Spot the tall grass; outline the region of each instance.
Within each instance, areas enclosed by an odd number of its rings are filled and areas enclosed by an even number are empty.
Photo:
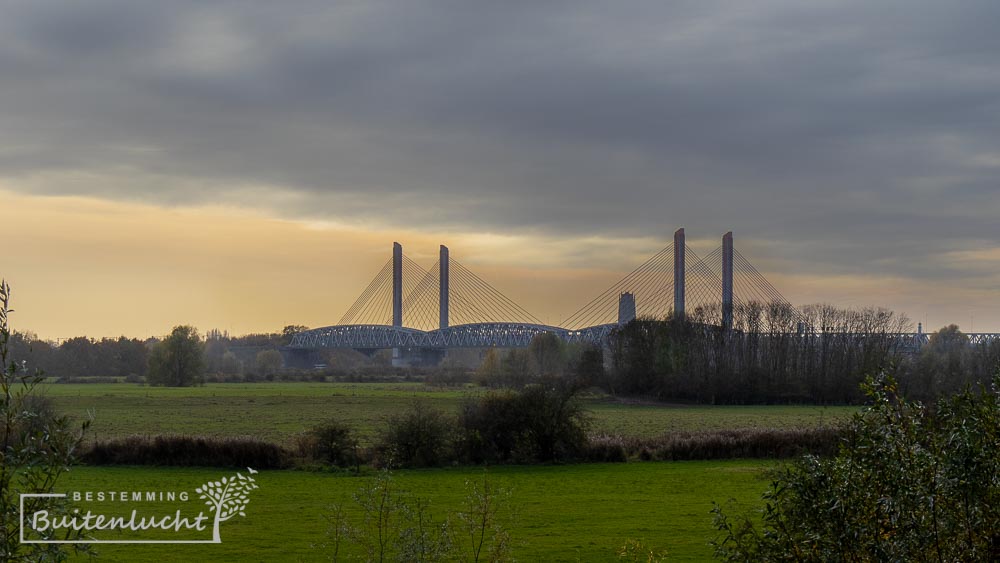
[[[608,462],[741,459],[777,459],[809,454],[825,456],[834,454],[843,436],[843,430],[836,426],[801,429],[786,429],[768,428],[669,433],[656,438],[626,437],[606,434],[589,436],[583,457],[585,461]],[[217,438],[198,436],[165,435],[161,436],[133,436],[95,443],[81,458],[88,465],[128,465],[224,467],[285,468],[313,460],[299,456],[279,445],[250,437]],[[369,449],[357,450],[357,463],[370,463],[379,457]],[[437,461],[460,463],[464,460],[449,457]]]
[[[588,460],[618,462],[632,459],[665,461],[758,458],[776,459],[793,457],[805,454],[828,455],[835,453],[843,435],[843,429],[827,426],[815,428],[794,428],[790,429],[768,428],[704,431],[698,432],[675,432],[655,438],[644,438],[607,435],[593,435],[589,437]]]

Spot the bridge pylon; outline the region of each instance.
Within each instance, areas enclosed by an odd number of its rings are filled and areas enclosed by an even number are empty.
[[[723,236],[722,249],[722,325],[725,330],[731,330],[733,325],[733,233],[730,231]]]
[[[673,278],[674,300],[674,314],[676,318],[681,319],[685,316],[685,251],[686,249],[684,228],[680,228],[674,234],[674,244],[673,248],[674,256],[674,271]]]
[[[403,260],[402,245],[395,241],[393,244],[392,269],[392,326],[397,327],[402,327],[403,323],[403,282],[402,278]]]
[[[447,329],[449,325],[449,249],[444,245],[440,245],[439,264],[439,329]]]
[[[619,325],[627,324],[636,318],[636,303],[634,294],[627,291],[620,294],[619,298],[618,317],[617,321]]]

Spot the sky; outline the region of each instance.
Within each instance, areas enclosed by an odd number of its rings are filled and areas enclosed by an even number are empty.
[[[556,324],[671,241],[674,229],[685,227],[689,245],[707,255],[731,229],[738,247],[792,303],[889,306],[932,328],[955,322],[968,331],[1000,331],[1000,33],[1000,3],[992,1],[640,1],[254,1],[0,0],[0,211],[3,215],[0,273],[14,288],[12,326],[48,338],[163,335],[178,323],[239,333],[275,331],[288,324],[322,326],[336,323],[400,241],[409,257],[429,268],[441,243],[453,256],[546,323]]]

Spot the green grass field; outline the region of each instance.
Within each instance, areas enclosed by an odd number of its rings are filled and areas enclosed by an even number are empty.
[[[418,398],[446,412],[457,412],[465,398],[485,392],[477,387],[443,390],[416,383],[388,384],[364,383],[259,383],[255,384],[213,384],[192,388],[147,387],[129,384],[53,384],[45,386],[44,391],[53,401],[58,410],[80,420],[92,412],[95,416],[89,439],[104,439],[133,434],[195,434],[221,437],[251,435],[280,443],[288,443],[292,436],[326,419],[336,418],[347,423],[363,437],[371,437],[385,418],[404,409]],[[622,403],[606,396],[589,396],[583,401],[592,418],[592,432],[630,436],[653,437],[671,431],[731,429],[758,427],[799,427],[826,424],[847,418],[858,409],[851,407],[779,406],[700,406]]]
[[[668,550],[672,561],[704,561],[712,559],[708,541],[716,535],[711,523],[711,502],[734,498],[741,507],[757,506],[760,494],[767,488],[766,471],[774,462],[728,461],[499,467],[490,470],[490,480],[512,489],[510,504],[517,513],[511,529],[518,561],[614,561],[616,550],[629,538],[641,539],[648,547]],[[147,562],[184,561],[325,561],[328,553],[312,546],[326,542],[323,508],[332,503],[346,503],[353,511],[351,496],[368,477],[294,471],[265,471],[256,476],[261,489],[253,492],[245,516],[222,524],[222,544],[196,545],[99,545],[100,560]],[[78,467],[59,481],[58,492],[87,491],[193,491],[195,487],[229,474],[232,470],[118,467]],[[396,472],[395,485],[431,502],[431,513],[438,519],[460,508],[467,480],[482,479],[483,469],[457,468]],[[123,503],[101,505],[101,509],[116,513],[128,512],[133,508],[161,514],[179,509],[196,512],[202,508],[193,493],[190,503],[141,503],[122,508]]]
[[[491,479],[512,489],[517,518],[511,529],[520,561],[614,561],[616,550],[629,538],[639,539],[650,548],[668,550],[672,561],[711,560],[709,540],[715,536],[709,512],[713,503],[733,498],[743,507],[757,506],[767,483],[764,474],[776,462],[750,461],[605,464],[558,466],[512,466],[490,469]],[[463,401],[484,392],[481,388],[437,389],[418,383],[263,383],[255,384],[213,384],[195,388],[158,388],[124,384],[49,384],[43,389],[59,411],[81,420],[93,412],[94,422],[88,440],[135,434],[185,434],[223,437],[249,435],[288,445],[294,435],[325,419],[340,418],[363,436],[370,439],[385,419],[419,399],[447,412],[458,412]],[[102,561],[325,561],[328,554],[315,546],[326,542],[324,508],[335,502],[354,508],[351,496],[367,479],[346,474],[299,471],[263,471],[259,476],[260,490],[254,492],[246,516],[224,524],[222,545],[100,545]],[[583,400],[592,421],[592,432],[651,438],[667,432],[762,427],[805,427],[832,423],[849,417],[857,408],[794,406],[713,407],[618,401],[605,395],[590,395]],[[59,484],[59,491],[188,490],[228,474],[231,470],[134,467],[76,467]],[[482,477],[478,467],[397,472],[396,484],[412,496],[429,500],[436,518],[457,511],[465,495],[465,481]],[[133,507],[164,511],[201,509],[196,500],[189,505],[147,503]],[[105,505],[110,512],[122,506]]]

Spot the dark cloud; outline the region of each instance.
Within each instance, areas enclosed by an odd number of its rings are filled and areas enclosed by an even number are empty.
[[[684,224],[693,235],[728,231],[761,240],[786,241],[777,259],[810,263],[809,269],[937,277],[955,275],[947,266],[929,267],[927,258],[1000,237],[998,196],[1000,91],[1000,5],[995,2],[753,2],[458,2],[141,2],[120,0],[97,2],[4,2],[0,30],[0,118],[5,134],[0,146],[0,174],[14,187],[49,193],[82,193],[176,204],[218,202],[265,206],[290,217],[360,220],[419,227],[618,236],[668,233]],[[270,187],[282,197],[247,199],[248,190]]]

